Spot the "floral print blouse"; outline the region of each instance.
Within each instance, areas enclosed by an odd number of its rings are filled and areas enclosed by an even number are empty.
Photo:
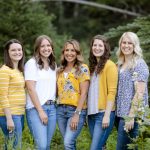
[[[88,66],[84,64],[83,64],[79,67],[79,71],[80,72],[76,73],[76,69],[74,68],[70,71],[66,77],[65,78],[64,72],[60,73],[58,76],[57,82],[58,92],[58,103],[61,104],[66,104],[70,105],[77,106],[79,98],[80,98],[80,83],[87,80],[90,80],[90,75]]]
[[[121,72],[119,67],[119,74],[118,89],[116,98],[117,108],[117,116],[120,117],[124,117],[128,115],[131,107],[131,103],[133,98],[135,94],[135,84],[133,84],[137,81],[142,81],[146,83],[145,93],[144,94],[143,101],[143,105],[144,107],[148,105],[148,90],[147,85],[149,74],[148,66],[147,65],[143,59],[139,59],[137,62],[135,67],[133,68],[135,69],[127,69],[122,71]]]

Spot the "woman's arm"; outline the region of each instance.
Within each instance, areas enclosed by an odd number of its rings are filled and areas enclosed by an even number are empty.
[[[147,83],[143,82],[139,81],[141,82],[136,82],[136,92],[132,101],[131,110],[130,108],[129,117],[131,118],[130,120],[125,122],[125,127],[126,131],[128,131],[134,128],[134,119],[138,109],[140,103],[142,103],[144,92],[145,92],[146,84]]]
[[[102,126],[103,128],[107,128],[109,126],[110,120],[110,115],[114,105],[114,101],[107,101],[106,108],[102,122]]]
[[[3,70],[3,67],[0,71],[0,106],[3,110],[6,117],[7,129],[10,131],[14,130],[14,126],[15,128],[14,123],[12,117],[11,111],[10,109],[10,105],[8,97],[8,93],[10,92],[8,92],[10,81],[10,74],[8,69],[6,72],[5,67]]]
[[[39,100],[38,96],[36,92],[35,87],[36,81],[28,80],[26,80],[26,86],[31,99],[33,104],[37,110],[39,114],[39,118],[40,117],[42,123],[47,124],[48,120],[48,118],[46,114],[43,110],[43,108],[42,108],[40,103]]]
[[[113,110],[116,94],[117,90],[118,74],[117,68],[115,64],[114,63],[110,63],[112,64],[108,66],[105,73],[106,73],[107,81],[107,98],[106,107],[104,115],[102,122],[102,126],[103,128],[107,128],[109,126],[110,120],[110,116],[112,110]],[[103,86],[102,88],[104,88]]]
[[[89,86],[89,81],[87,80],[80,83],[80,98],[78,102],[78,104],[76,110],[77,111],[80,113],[84,104],[85,101],[87,97],[87,94]],[[77,128],[77,127],[79,120],[79,114],[75,113],[73,117],[72,118],[70,126],[72,130],[76,130]]]
[[[13,131],[15,126],[12,118],[12,114],[11,113],[10,108],[3,108],[5,116],[6,116],[7,126],[7,128],[10,132]]]

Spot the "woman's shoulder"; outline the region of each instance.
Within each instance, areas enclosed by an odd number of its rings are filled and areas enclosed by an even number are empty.
[[[117,66],[112,60],[108,59],[105,65],[107,67],[117,67]]]
[[[136,61],[136,65],[135,68],[144,69],[148,69],[148,65],[146,63],[144,59],[139,59]]]
[[[80,65],[81,68],[88,68],[88,65],[83,63],[83,64]]]
[[[84,72],[88,72],[89,70],[89,68],[87,64],[81,64],[80,67],[81,71]]]
[[[34,57],[31,58],[25,63],[25,67],[30,66],[35,66],[36,65],[36,61]]]
[[[0,73],[11,73],[12,71],[13,70],[9,67],[5,65],[2,65],[0,69]]]
[[[31,63],[36,63],[36,61],[34,57],[30,58],[26,63],[26,64]]]

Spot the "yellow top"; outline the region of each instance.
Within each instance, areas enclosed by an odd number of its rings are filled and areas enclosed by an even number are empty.
[[[13,115],[20,115],[24,114],[25,110],[25,88],[24,90],[25,84],[23,75],[19,70],[15,69],[12,69],[4,65],[0,69],[0,116],[4,116],[5,115],[3,109],[4,108],[10,108],[12,116]]]
[[[98,102],[98,106],[99,110],[107,109],[106,108],[107,101],[115,101],[116,94],[117,90],[118,74],[117,68],[115,63],[110,60],[107,60],[106,64],[105,64],[104,68],[100,74],[99,83],[100,91]]]
[[[76,71],[74,67],[71,71],[71,73],[70,71],[66,77],[65,76],[64,72],[60,73],[58,76],[57,80],[58,94],[58,102],[61,104],[66,104],[70,105],[77,106],[79,98],[80,98],[80,83],[86,80],[88,80],[90,79],[90,75],[88,66],[84,64],[83,63],[80,67],[80,72],[76,75],[75,71]],[[87,107],[86,106],[86,104],[85,104],[83,108]]]

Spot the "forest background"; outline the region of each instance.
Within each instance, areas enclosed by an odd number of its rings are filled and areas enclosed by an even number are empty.
[[[36,37],[42,34],[45,34],[51,37],[54,43],[55,54],[58,66],[60,62],[60,57],[62,48],[65,41],[71,38],[77,39],[81,44],[81,46],[86,63],[88,63],[88,59],[90,40],[94,35],[99,34],[105,35],[109,39],[111,46],[112,59],[116,62],[116,55],[115,55],[118,45],[118,41],[123,32],[130,31],[137,33],[140,39],[144,54],[144,57],[150,68],[150,5],[149,0],[81,0],[23,0],[0,0],[0,63],[3,63],[3,47],[6,41],[12,38],[16,38],[22,41],[23,43],[26,55],[26,60],[32,57],[33,51],[33,45]],[[77,146],[78,150],[88,150],[90,143],[90,136],[88,131],[88,127],[85,125],[84,129],[78,139]],[[33,140],[30,134],[26,124],[23,135],[23,149],[33,149]],[[57,128],[54,136],[51,147],[52,150],[63,150],[63,145],[61,137],[59,132]],[[108,140],[107,145],[107,150],[114,150],[116,145],[116,131],[115,127],[112,133]],[[0,149],[2,149],[3,136],[0,130]],[[150,90],[150,83],[149,85],[149,92]]]

